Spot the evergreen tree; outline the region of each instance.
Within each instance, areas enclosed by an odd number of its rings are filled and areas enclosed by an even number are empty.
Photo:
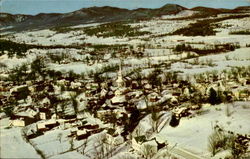
[[[217,93],[213,88],[210,88],[209,93],[209,102],[213,105],[218,104],[219,103]]]

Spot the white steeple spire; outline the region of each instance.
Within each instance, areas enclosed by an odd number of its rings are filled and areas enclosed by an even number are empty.
[[[123,87],[124,83],[122,75],[122,63],[120,60],[119,68],[118,77],[116,81],[119,88]]]

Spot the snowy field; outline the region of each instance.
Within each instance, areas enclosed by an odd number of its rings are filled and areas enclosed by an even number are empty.
[[[210,158],[210,154],[208,150],[208,140],[209,135],[211,135],[213,130],[213,126],[218,125],[225,129],[227,131],[232,131],[236,133],[243,134],[250,134],[250,129],[249,125],[250,123],[249,118],[250,110],[249,106],[250,102],[237,102],[232,104],[223,104],[212,107],[206,107],[202,108],[203,114],[199,115],[198,114],[191,118],[187,118],[181,119],[180,124],[175,128],[169,126],[164,128],[161,132],[160,135],[165,137],[166,140],[174,145],[177,144],[177,146],[192,152],[199,155],[203,157]],[[228,106],[230,116],[226,116],[226,110]],[[217,158],[216,156],[213,158]]]
[[[173,71],[186,75],[193,75],[207,72],[228,70],[234,67],[246,67],[250,66],[250,47],[246,46],[250,44],[250,35],[231,35],[230,32],[250,29],[250,18],[236,19],[232,19],[219,22],[222,27],[215,29],[219,32],[212,36],[195,36],[169,35],[171,33],[192,23],[196,22],[196,20],[170,20],[173,18],[180,18],[194,15],[195,11],[183,11],[176,15],[168,15],[146,21],[142,21],[129,24],[133,27],[139,27],[141,31],[149,31],[149,35],[130,37],[107,37],[87,36],[81,29],[87,27],[96,27],[102,23],[96,23],[84,25],[79,25],[71,27],[73,31],[62,33],[58,33],[49,29],[34,31],[28,31],[16,33],[9,33],[3,38],[12,40],[16,42],[36,45],[51,46],[59,45],[64,46],[79,46],[75,48],[41,49],[31,49],[26,52],[26,57],[19,58],[15,57],[11,58],[6,55],[0,56],[0,63],[6,66],[6,70],[0,70],[0,75],[4,76],[12,69],[26,63],[29,64],[38,56],[47,57],[51,54],[66,54],[71,56],[61,63],[55,62],[48,58],[46,62],[47,69],[61,71],[64,75],[67,72],[72,71],[78,74],[91,75],[96,72],[100,71],[107,66],[118,66],[123,57],[123,71],[124,75],[134,69],[138,68],[142,69],[141,73],[146,76],[153,69],[148,67],[152,65],[163,64],[169,65],[167,67],[163,66],[162,72],[168,72]],[[228,104],[228,103],[212,106],[203,105],[200,110],[192,112],[193,114],[188,117],[181,118],[180,123],[177,127],[172,127],[168,124],[157,134],[153,134],[166,142],[175,147],[171,153],[176,156],[185,151],[194,155],[207,159],[218,159],[220,155],[212,157],[208,149],[208,137],[212,134],[214,125],[220,125],[224,130],[242,134],[250,134],[250,101],[238,101]],[[85,147],[81,146],[86,140],[78,141],[67,136],[76,129],[72,128],[66,129],[60,127],[46,132],[42,135],[30,140],[35,147],[25,141],[22,132],[24,128],[18,127],[9,127],[9,118],[5,117],[0,119],[0,150],[1,158],[41,158],[36,149],[38,149],[44,153],[46,158],[82,158],[84,159],[96,157],[97,151],[95,147],[101,136],[107,134],[106,130],[100,133],[94,134],[89,137]],[[189,44],[193,47],[201,49],[205,48],[210,45],[230,43],[239,44],[241,48],[238,48],[233,51],[222,52],[201,56],[193,52],[187,52],[177,53],[173,48],[182,43]],[[90,47],[78,47],[87,43],[94,45],[127,45],[131,47],[135,47],[139,45],[146,45],[145,49],[140,57],[129,55],[124,58],[125,50],[118,54],[117,51],[112,50],[98,51]],[[140,158],[136,154],[131,141],[124,142],[120,135],[109,139],[112,141],[116,139],[120,142],[117,147],[118,149],[112,159],[131,158],[131,159]],[[100,128],[109,128],[111,124],[105,124],[90,115],[86,119],[88,124],[98,124]],[[145,132],[151,128],[148,115],[140,121]],[[166,121],[170,118],[171,110],[166,111]],[[108,73],[115,78],[117,73],[114,71]],[[100,57],[103,59],[93,60],[89,59]],[[243,87],[249,90],[249,84]],[[115,88],[112,93],[115,94]]]
[[[0,150],[1,158],[40,158],[40,156],[38,155],[33,147],[23,139],[21,131],[22,128],[14,127],[16,128],[8,128],[9,124],[9,120],[8,118],[4,118],[0,120]]]

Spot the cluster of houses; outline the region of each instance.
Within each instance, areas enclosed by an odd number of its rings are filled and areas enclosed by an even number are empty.
[[[29,81],[23,83],[23,85],[16,86],[0,81],[3,85],[0,87],[1,93],[1,104],[5,105],[11,102],[15,101],[10,120],[10,126],[15,126],[24,127],[31,124],[36,124],[36,128],[38,132],[44,132],[56,127],[60,127],[64,129],[71,128],[76,128],[69,136],[73,136],[79,140],[84,139],[93,134],[100,132],[104,129],[96,125],[87,124],[82,122],[84,120],[80,115],[81,112],[88,111],[96,117],[106,123],[111,123],[115,126],[123,127],[130,121],[132,110],[145,111],[156,106],[160,109],[171,111],[180,117],[189,116],[188,110],[191,109],[195,110],[200,108],[200,104],[190,104],[190,107],[180,107],[186,103],[190,103],[190,100],[196,98],[198,91],[201,98],[208,98],[211,89],[215,90],[217,94],[227,92],[226,97],[231,100],[250,100],[250,92],[249,87],[250,81],[249,77],[238,74],[236,78],[230,78],[226,73],[216,74],[203,74],[187,79],[181,77],[177,80],[161,85],[161,88],[153,86],[145,76],[143,79],[134,79],[127,77],[123,77],[123,71],[120,64],[116,80],[112,79],[99,83],[92,80],[84,83],[80,80],[73,80],[61,79],[56,81],[48,80],[33,83]],[[170,81],[167,77],[161,76],[161,82]],[[2,111],[5,108],[1,107]]]

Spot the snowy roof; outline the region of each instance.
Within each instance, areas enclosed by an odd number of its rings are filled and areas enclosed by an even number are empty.
[[[35,116],[35,114],[36,116],[38,112],[32,109],[29,108],[25,111],[19,112],[14,115],[18,116],[22,116],[25,117],[34,118]]]

